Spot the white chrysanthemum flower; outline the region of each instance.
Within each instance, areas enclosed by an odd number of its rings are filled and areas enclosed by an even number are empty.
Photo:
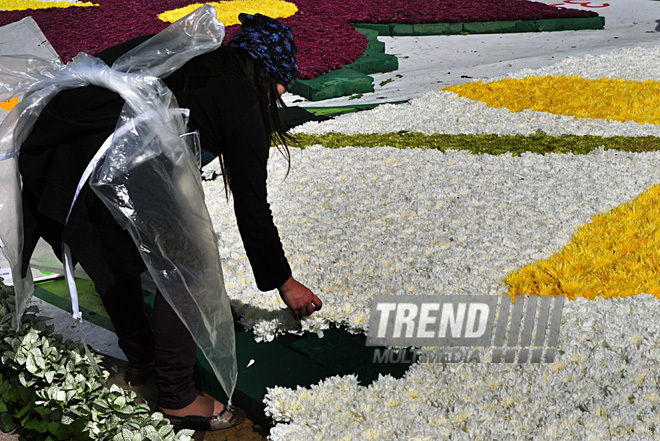
[[[254,284],[232,213],[219,181],[204,182],[209,208],[218,236],[229,296],[243,323],[262,341],[284,332],[321,332],[332,323],[359,333],[366,331],[372,296],[384,294],[476,294],[505,295],[502,277],[527,263],[548,257],[569,242],[576,228],[594,216],[630,200],[660,180],[659,152],[639,154],[598,149],[587,155],[555,154],[491,155],[388,148],[345,148],[333,150],[318,146],[292,151],[292,171],[285,181],[286,163],[275,157],[269,163],[269,192],[272,211],[295,275],[323,299],[323,309],[301,323],[294,321],[275,292],[260,293]],[[274,388],[265,396],[266,412],[277,423],[270,433],[273,440],[322,439],[385,439],[518,440],[523,436],[536,440],[579,439],[652,440],[660,429],[660,309],[654,296],[642,295],[624,299],[577,299],[564,304],[556,361],[548,364],[462,364],[416,363],[401,380],[383,375],[367,387],[359,385],[355,376],[333,377],[297,390]],[[471,133],[526,134],[535,132],[637,136],[660,135],[660,126],[583,119],[526,111],[514,114],[444,92],[424,95],[403,106],[385,106],[319,124],[310,122],[297,130],[309,133],[376,133],[403,130],[431,133]],[[659,78],[660,48],[629,49],[605,56],[574,58],[535,72],[539,74],[578,74],[589,79],[605,76],[633,79]],[[217,165],[210,165],[204,173],[218,172]]]

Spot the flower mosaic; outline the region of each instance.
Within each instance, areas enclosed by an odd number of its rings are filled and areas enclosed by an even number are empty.
[[[299,49],[299,62],[302,79],[313,78],[351,63],[362,55],[367,45],[367,39],[351,26],[349,22],[390,23],[420,23],[519,20],[529,20],[545,18],[570,18],[596,16],[596,12],[554,7],[541,3],[524,0],[449,0],[438,3],[432,0],[412,0],[404,9],[394,0],[293,0],[289,2],[272,0],[216,2],[220,16],[230,24],[237,23],[235,5],[278,18],[291,27]],[[11,23],[30,15],[35,19],[57,52],[66,62],[81,51],[94,53],[131,38],[160,31],[168,24],[165,20],[175,19],[184,13],[180,9],[195,3],[188,0],[161,0],[148,2],[137,0],[99,0],[93,3],[55,2],[46,3],[33,1],[0,0],[0,25]],[[229,39],[238,29],[230,26],[226,32]]]
[[[506,108],[513,113],[528,110],[537,111],[583,118],[614,120],[623,122],[634,121],[640,124],[649,123],[660,124],[660,82],[651,80],[637,81],[604,78],[598,80],[586,79],[575,76],[556,76],[530,77],[521,79],[507,78],[491,82],[479,81],[442,89],[473,100],[484,101],[489,107]]]
[[[630,284],[626,298],[604,295],[593,277],[586,282],[583,260],[594,260],[594,249],[611,251],[596,257],[598,276],[620,281],[632,272],[646,283],[655,278],[658,266],[652,252],[658,231],[652,226],[657,217],[660,152],[634,153],[598,149],[587,155],[558,154],[474,155],[460,151],[351,147],[333,150],[318,146],[292,150],[292,170],[285,180],[287,164],[277,155],[269,162],[269,188],[272,210],[294,273],[324,300],[324,309],[300,323],[293,321],[275,292],[258,292],[220,181],[204,182],[207,202],[216,227],[231,304],[259,340],[270,341],[285,332],[322,332],[330,326],[341,326],[353,332],[366,331],[371,296],[387,294],[478,294],[505,295],[512,289],[541,294],[555,294],[538,281],[565,268],[568,261],[579,271],[564,274],[576,293],[564,308],[557,360],[546,364],[415,363],[401,380],[385,375],[366,387],[354,376],[332,377],[308,388],[271,388],[265,398],[266,412],[276,423],[269,434],[272,440],[322,439],[535,440],[578,439],[657,440],[660,426],[660,311],[655,284]],[[399,106],[388,105],[321,123],[308,123],[297,130],[302,133],[385,133],[389,132],[530,134],[540,130],[552,135],[564,133],[609,136],[660,136],[656,119],[624,118],[617,122],[594,106],[586,115],[565,111],[551,114],[549,108],[509,112],[446,90],[435,92]],[[541,77],[539,86],[573,76],[588,79],[595,90],[605,90],[610,79],[631,82],[659,79],[660,48],[636,48],[597,57],[572,58],[547,68],[513,74],[511,78]],[[614,89],[607,98],[626,114],[636,105],[622,106],[624,90],[618,95]],[[298,11],[286,21],[305,16],[307,10],[296,0]],[[655,106],[634,100],[644,116]],[[217,162],[205,168],[206,175],[217,171]],[[179,8],[180,2],[170,1],[167,10]],[[613,254],[630,259],[613,262]],[[60,9],[79,12],[92,7]],[[148,9],[136,4],[134,11]]]
[[[475,155],[462,151],[352,147],[333,149],[316,146],[292,152],[292,171],[285,180],[286,164],[276,155],[270,161],[270,200],[294,273],[324,300],[324,308],[298,326],[287,314],[275,293],[260,293],[253,285],[245,257],[239,252],[240,238],[232,228],[232,215],[218,182],[206,182],[207,199],[217,228],[231,301],[260,340],[271,340],[283,332],[318,332],[334,324],[362,333],[368,324],[370,299],[374,295],[420,294],[425,295],[477,294],[506,295],[511,288],[503,279],[508,275],[524,282],[528,273],[543,271],[542,261],[572,261],[578,269],[591,248],[604,251],[596,274],[618,281],[627,267],[647,284],[630,283],[626,299],[593,294],[602,288],[575,285],[578,293],[564,306],[556,361],[541,364],[415,363],[401,380],[385,375],[366,387],[354,376],[332,377],[310,387],[270,389],[265,399],[267,413],[277,423],[270,433],[271,440],[322,439],[460,439],[544,440],[575,439],[652,440],[660,433],[660,335],[657,290],[657,265],[652,252],[656,235],[660,152],[636,153],[598,149],[586,155],[561,154]],[[537,111],[509,112],[441,90],[399,106],[382,106],[374,110],[342,116],[332,121],[305,124],[297,131],[307,133],[418,130],[426,124],[426,133],[462,133],[461,128],[481,133],[532,133],[536,131],[631,136],[658,135],[657,125],[576,117]],[[607,66],[602,76],[630,81],[656,80],[660,48],[635,48],[596,57],[572,58],[556,65],[511,77],[578,75],[589,79],[594,66]],[[612,263],[612,255],[630,258]]]

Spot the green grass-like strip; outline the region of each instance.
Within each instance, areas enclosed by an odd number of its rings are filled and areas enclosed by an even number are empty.
[[[486,135],[453,135],[439,134],[427,135],[416,132],[401,133],[348,135],[333,133],[320,135],[296,134],[300,148],[318,144],[328,148],[337,148],[350,146],[359,147],[367,147],[388,146],[400,148],[412,148],[431,149],[443,151],[450,150],[466,150],[476,154],[487,154],[496,155],[510,153],[515,156],[528,152],[541,154],[556,153],[586,154],[600,147],[629,152],[646,152],[660,150],[660,138],[651,136],[641,137],[610,137],[570,135],[552,136],[539,132],[529,136],[518,135],[512,136]]]

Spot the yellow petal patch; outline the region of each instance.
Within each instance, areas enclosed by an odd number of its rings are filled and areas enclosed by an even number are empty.
[[[579,77],[551,76],[517,79],[505,79],[485,83],[480,81],[449,87],[442,90],[450,91],[467,98],[485,102],[491,107],[508,109],[513,112],[519,112],[526,109],[581,118],[607,119],[625,122],[634,121],[641,124],[645,123],[660,124],[660,82],[648,80],[644,81],[634,81],[618,79],[608,79],[590,80]]]
[[[626,297],[646,292],[660,298],[660,184],[647,190],[633,201],[619,206],[606,213],[595,216],[590,223],[580,227],[569,244],[550,258],[530,264],[506,276],[505,282],[509,287],[509,295],[564,295],[569,298],[584,297],[590,299],[597,297]]]
[[[276,0],[236,0],[238,1],[214,2],[208,3],[216,9],[218,20],[228,26],[241,23],[238,19],[239,13],[255,14],[260,13],[268,16],[272,18],[285,18],[295,14],[298,10],[295,4],[284,1]],[[166,22],[173,22],[192,12],[203,5],[201,2],[184,7],[158,14],[158,18]]]
[[[62,8],[75,7],[86,7],[99,6],[89,2],[80,3],[64,1],[49,1],[27,0],[0,0],[0,10],[11,11],[34,9]]]

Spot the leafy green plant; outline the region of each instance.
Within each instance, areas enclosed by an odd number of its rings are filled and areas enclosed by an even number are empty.
[[[189,441],[194,431],[185,430],[175,433],[169,421],[160,413],[152,413],[147,405],[136,402],[136,393],[113,385],[108,387],[106,383],[109,373],[96,368],[100,359],[96,355],[93,363],[85,354],[84,348],[79,342],[64,341],[61,336],[53,334],[53,327],[47,324],[47,319],[38,315],[38,307],[32,306],[27,309],[20,323],[17,322],[13,289],[4,285],[0,279],[0,398],[0,429],[6,432],[17,428],[23,437],[33,440],[70,440],[74,441],[99,440],[128,441],[148,440],[153,441]]]

